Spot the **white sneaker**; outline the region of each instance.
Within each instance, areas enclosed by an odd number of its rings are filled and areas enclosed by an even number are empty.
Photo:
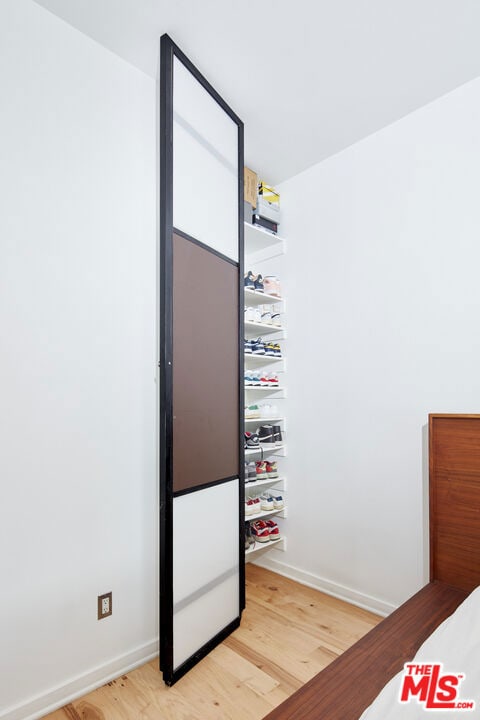
[[[257,323],[261,323],[262,321],[262,316],[261,311],[259,307],[254,307],[256,308],[252,308],[254,317],[253,320],[253,322]]]
[[[267,418],[271,416],[270,411],[271,405],[267,404],[263,404],[261,405],[260,406],[260,417],[263,418]]]
[[[255,314],[255,309],[252,307],[245,307],[244,314],[244,318],[245,322],[254,322]]]
[[[279,308],[280,307],[275,305],[273,306],[272,307],[272,313],[271,317],[272,321],[272,325],[280,327],[281,325],[281,316]]]
[[[278,407],[270,404],[266,404],[260,407],[260,418],[275,418],[279,417]]]
[[[270,305],[264,305],[262,306],[261,317],[261,322],[267,324],[271,325],[272,323],[272,306]]]
[[[261,510],[266,511],[273,510],[274,508],[274,503],[273,499],[274,498],[269,495],[263,495],[260,497],[261,503]]]
[[[264,288],[264,292],[270,295],[277,297],[281,297],[281,289],[278,277],[274,276],[267,276],[263,278]]]
[[[253,419],[260,418],[261,416],[261,412],[259,406],[255,404],[245,407],[245,418],[248,419]]]

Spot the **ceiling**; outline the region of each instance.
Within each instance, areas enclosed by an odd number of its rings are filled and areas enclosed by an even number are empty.
[[[309,0],[156,0],[35,0],[40,4],[152,77],[157,76],[159,37],[167,32],[245,122],[245,161],[267,181],[275,184],[328,157],[464,83],[480,75],[480,2],[474,0]]]

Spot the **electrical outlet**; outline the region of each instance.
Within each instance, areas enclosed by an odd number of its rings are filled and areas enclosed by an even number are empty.
[[[111,592],[98,596],[97,603],[97,616],[98,620],[102,619],[111,615],[112,615],[112,592]]]

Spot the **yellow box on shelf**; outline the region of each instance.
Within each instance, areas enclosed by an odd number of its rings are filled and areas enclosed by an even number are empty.
[[[280,205],[280,195],[273,187],[268,185],[264,182],[260,181],[258,185],[258,195],[268,202],[272,204]]]

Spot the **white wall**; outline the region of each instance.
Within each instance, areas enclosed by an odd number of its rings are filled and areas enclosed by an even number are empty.
[[[40,709],[155,652],[157,634],[157,506],[155,456],[155,357],[156,193],[155,82],[29,0],[3,0],[0,7],[0,83],[2,95],[0,119],[0,524],[0,718],[26,718]],[[113,590],[113,617],[97,622],[96,595]]]
[[[426,476],[423,440],[429,412],[480,412],[480,281],[480,83],[478,79],[283,184],[280,188],[285,221],[282,228],[288,239],[288,280],[289,494],[288,553],[275,553],[275,568],[385,612],[405,599],[428,579],[424,494]]]

